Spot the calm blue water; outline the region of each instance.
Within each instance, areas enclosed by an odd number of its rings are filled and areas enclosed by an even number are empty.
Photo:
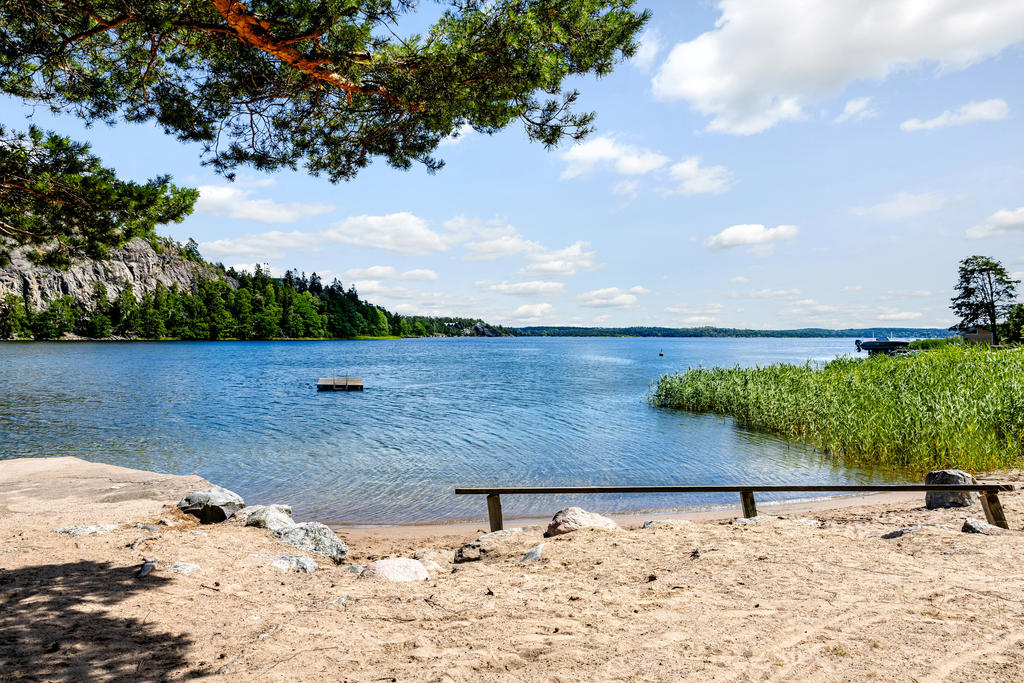
[[[853,350],[852,339],[475,339],[381,341],[166,343],[0,343],[0,458],[71,455],[94,461],[177,474],[195,473],[241,493],[249,503],[291,503],[298,517],[337,523],[391,524],[485,518],[483,497],[453,495],[454,486],[513,485],[803,483],[855,483],[891,480],[894,475],[846,469],[804,447],[737,427],[728,418],[647,407],[645,399],[651,381],[663,373],[690,366],[826,360]],[[548,516],[568,502],[605,512],[733,503],[734,496],[657,496],[503,497],[506,515]],[[365,392],[315,392],[317,376],[362,375]]]

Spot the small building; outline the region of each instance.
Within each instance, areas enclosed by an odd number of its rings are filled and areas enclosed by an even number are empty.
[[[993,333],[989,329],[982,327],[975,327],[961,332],[960,335],[965,342],[969,344],[974,344],[993,345]]]

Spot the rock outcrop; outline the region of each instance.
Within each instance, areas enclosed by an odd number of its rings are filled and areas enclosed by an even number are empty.
[[[420,561],[406,558],[389,558],[370,563],[361,574],[361,578],[369,579],[374,578],[382,579],[394,582],[408,582],[426,580],[430,578],[426,568]]]
[[[10,294],[21,296],[38,309],[48,308],[46,301],[69,295],[79,302],[88,302],[93,294],[93,282],[100,281],[106,286],[108,299],[112,301],[130,284],[136,297],[155,290],[159,283],[169,288],[176,283],[179,289],[194,292],[200,280],[218,277],[218,273],[207,265],[184,258],[174,246],[168,246],[160,253],[143,238],[136,238],[119,248],[110,251],[106,261],[86,260],[78,261],[65,270],[37,266],[26,258],[27,250],[15,250],[8,265],[0,269],[0,297]],[[237,288],[238,283],[229,278],[228,283]]]
[[[281,526],[273,530],[274,535],[280,540],[301,549],[329,557],[337,564],[341,564],[348,555],[348,546],[331,529],[322,523],[314,522],[303,522],[305,523],[292,524]]]

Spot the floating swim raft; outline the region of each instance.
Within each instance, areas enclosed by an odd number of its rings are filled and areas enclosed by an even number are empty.
[[[317,381],[317,391],[363,391],[363,381],[361,377],[334,377],[332,378],[319,378]]]

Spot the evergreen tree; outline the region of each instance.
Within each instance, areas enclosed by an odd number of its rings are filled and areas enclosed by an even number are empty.
[[[0,339],[16,339],[30,334],[29,318],[23,298],[14,294],[8,294],[0,298]]]
[[[998,344],[998,322],[1009,310],[1015,298],[1016,286],[1021,281],[1010,278],[1006,270],[999,262],[987,257],[975,255],[962,260],[959,267],[959,278],[956,288],[957,295],[952,299],[951,308],[961,320],[960,328],[965,329],[982,323],[991,330],[993,335],[993,344]]]
[[[111,335],[112,325],[110,314],[111,306],[108,300],[107,289],[103,282],[95,281],[93,285],[93,293],[91,301],[91,306],[86,325],[86,334],[91,337],[98,338],[104,338]]]

